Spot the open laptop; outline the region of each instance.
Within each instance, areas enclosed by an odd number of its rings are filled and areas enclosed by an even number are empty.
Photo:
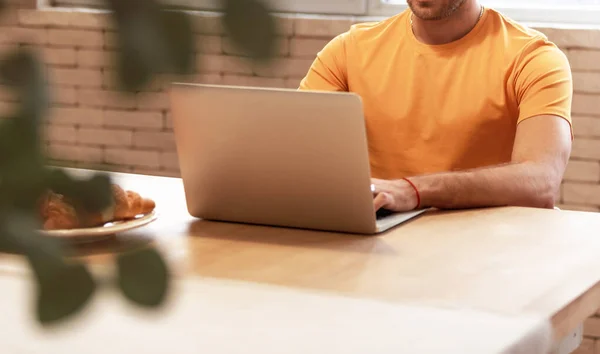
[[[424,210],[387,215],[378,217],[373,205],[368,150],[362,102],[358,95],[349,93],[301,91],[296,90],[175,83],[172,87],[171,100],[174,129],[181,174],[184,186],[188,211],[192,216],[207,220],[243,223],[361,234],[377,234],[422,214]]]

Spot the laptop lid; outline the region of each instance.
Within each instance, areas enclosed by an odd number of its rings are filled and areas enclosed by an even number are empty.
[[[358,95],[349,93],[300,91],[296,90],[192,84],[173,84],[171,94],[172,112],[177,149],[189,212],[193,216],[204,219],[358,233],[375,233],[375,222],[370,183],[370,172],[362,102]]]

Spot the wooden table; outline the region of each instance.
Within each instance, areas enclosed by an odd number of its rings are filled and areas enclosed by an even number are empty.
[[[116,182],[156,200],[159,219],[143,231],[158,242],[184,279],[193,279],[190,292],[204,293],[207,282],[212,282],[212,289],[229,289],[227,284],[235,284],[238,294],[255,291],[283,291],[300,296],[318,296],[326,303],[357,301],[355,306],[390,306],[390,311],[405,311],[407,318],[429,318],[425,314],[439,313],[440,319],[452,312],[456,318],[446,321],[446,328],[456,328],[455,336],[466,335],[468,325],[463,332],[457,328],[461,316],[496,316],[500,322],[509,319],[516,322],[507,327],[519,328],[518,333],[498,332],[496,342],[503,342],[504,348],[518,344],[535,332],[537,340],[545,335],[543,329],[545,319],[551,326],[555,340],[568,334],[599,308],[600,300],[600,214],[521,208],[503,208],[450,212],[433,212],[383,234],[375,236],[360,236],[311,231],[211,222],[193,219],[187,214],[181,181],[177,179],[115,174]],[[130,241],[126,233],[112,244],[83,248],[83,252],[100,253],[97,257],[101,261],[103,247],[126,245]],[[472,352],[501,352],[501,346],[490,346]],[[436,340],[432,330],[431,341]],[[414,328],[422,328],[416,322]]]

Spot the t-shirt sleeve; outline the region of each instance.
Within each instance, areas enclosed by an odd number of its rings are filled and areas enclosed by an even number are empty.
[[[567,57],[560,49],[546,41],[539,41],[523,55],[520,66],[519,73],[516,79],[515,91],[519,107],[519,113],[518,122],[540,115],[553,115],[566,119],[571,125],[571,111],[573,91],[573,86],[571,70]]]
[[[307,74],[301,81],[299,88],[301,90],[332,91],[348,91],[346,63],[346,42],[348,34],[344,33],[337,36],[332,40],[318,53]]]

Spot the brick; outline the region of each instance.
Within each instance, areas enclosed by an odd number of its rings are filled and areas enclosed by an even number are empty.
[[[304,77],[308,72],[314,60],[312,59],[299,59],[294,58],[290,59],[287,59],[287,63],[285,73],[285,77]]]
[[[252,60],[247,58],[230,56],[223,56],[222,67],[222,72],[230,74],[252,74]]]
[[[134,147],[153,149],[163,151],[176,151],[175,137],[173,131],[149,132],[137,131],[133,133],[133,143]]]
[[[27,10],[18,10],[18,16],[19,24],[30,27],[63,27],[89,29],[97,29],[114,28],[110,15],[107,11],[103,11],[79,8],[75,10],[62,8],[61,9]]]
[[[103,40],[104,48],[107,49],[119,49],[118,32],[106,31],[103,36]]]
[[[102,48],[104,44],[104,40],[103,33],[99,31],[82,30],[64,29],[48,29],[48,44],[56,46],[68,46],[88,48]]]
[[[281,38],[278,40],[277,47],[277,54],[280,56],[285,57],[290,55],[290,39],[288,38]]]
[[[250,56],[245,52],[234,43],[230,38],[224,37],[223,42],[223,53],[227,55],[242,56]]]
[[[28,9],[18,10],[18,20],[20,25],[32,27],[43,27],[48,26],[65,27],[69,27],[71,20],[74,15],[72,11],[68,11],[40,10],[36,9],[32,10]]]
[[[104,125],[108,127],[127,128],[135,128],[139,130],[157,130],[162,128],[163,124],[163,115],[158,112],[149,112],[127,111],[118,111],[108,110],[104,112]]]
[[[573,80],[574,92],[583,93],[600,93],[600,73],[596,73],[586,72],[585,73],[579,72],[573,72]]]
[[[543,32],[547,36],[549,40],[553,42],[560,47],[575,48],[579,49],[583,48],[592,49],[596,48],[600,49],[600,32],[581,29],[553,28],[537,28],[537,30]]]
[[[353,26],[355,24],[374,23],[380,21],[380,18],[376,16],[359,16],[352,19]]]
[[[81,88],[77,90],[77,99],[80,105],[87,107],[112,108],[125,109],[131,109],[136,107],[137,102],[134,96],[130,96],[120,93],[112,91]]]
[[[580,70],[583,71],[600,71],[600,50],[569,49],[568,56],[571,68],[574,71]]]
[[[583,338],[581,345],[571,354],[595,354],[596,341],[594,339],[590,338]]]
[[[0,101],[11,102],[17,102],[19,101],[19,97],[17,92],[13,90],[8,86],[0,85]]]
[[[563,186],[563,199],[565,204],[579,205],[588,206],[595,206],[600,205],[600,185],[594,184],[590,184],[570,182],[565,182]]]
[[[66,161],[88,162],[99,163],[103,161],[104,153],[103,148],[97,147],[88,147],[53,143],[49,145],[48,153],[50,157],[57,160]]]
[[[49,90],[50,99],[52,103],[56,104],[71,105],[75,105],[77,102],[77,93],[75,88],[66,86],[52,85]]]
[[[37,7],[39,2],[36,0],[5,0],[4,3],[10,8],[25,8],[32,9]]]
[[[255,65],[253,71],[255,75],[267,77],[278,77],[282,78],[295,77],[304,77],[313,63],[313,59],[285,58],[281,58],[266,65]]]
[[[173,128],[173,121],[171,112],[168,112],[164,114],[163,119],[164,123],[163,126],[165,129],[172,130]]]
[[[45,129],[47,129],[45,133],[46,137],[50,142],[73,143],[76,141],[76,131],[75,127],[71,126],[48,125]]]
[[[170,91],[170,87],[172,83],[171,79],[160,75],[156,75],[147,84],[143,86],[141,91],[155,94],[168,92]],[[188,80],[192,80],[194,76],[186,76],[183,80],[187,82]]]
[[[595,206],[585,205],[564,204],[560,203],[560,204],[555,205],[562,210],[574,211],[587,212],[599,212],[600,208]]]
[[[285,80],[285,86],[286,88],[297,89],[299,88],[302,78],[288,78],[286,79]]]
[[[297,15],[278,14],[274,16],[275,20],[277,34],[283,36],[287,37],[291,37],[294,33],[294,28],[295,22]]]
[[[13,43],[14,44],[0,44],[0,55],[4,56],[18,48],[18,45]]]
[[[600,182],[600,161],[584,161],[570,160],[564,175],[564,180],[568,181],[589,182]]]
[[[245,74],[249,75],[253,73],[252,66],[252,61],[246,58],[233,56],[219,55],[202,55],[198,57],[198,68],[201,73],[218,73],[241,74]]]
[[[170,89],[171,81],[163,76],[158,75],[153,77],[154,78],[141,89],[145,92],[162,92],[169,91]],[[187,82],[188,78],[188,77],[184,78]]]
[[[268,87],[281,88],[285,87],[285,80],[280,78],[267,78],[255,76],[226,75],[224,74],[222,83],[226,85],[241,86],[264,87]]]
[[[600,317],[591,317],[587,319],[586,319],[584,323],[584,335],[588,337],[592,337],[596,338],[600,337]]]
[[[83,87],[98,88],[102,87],[103,79],[101,70],[86,69],[78,68],[54,68],[50,73],[49,77],[51,80],[51,84],[77,86]]]
[[[577,116],[572,118],[573,122],[573,129],[575,137],[600,137],[600,117],[591,117]]]
[[[46,45],[48,38],[48,34],[46,29],[23,28],[15,27],[3,27],[0,31],[0,44],[10,44],[21,43],[39,45]]]
[[[349,30],[353,23],[353,19],[344,17],[334,19],[330,16],[304,16],[301,18],[296,18],[294,25],[294,36],[300,36],[317,37],[331,39],[336,36]]]
[[[219,74],[223,72],[223,63],[226,57],[223,55],[214,55],[204,54],[206,55],[201,55],[197,57],[197,67],[199,72],[204,73],[215,73]]]
[[[132,140],[133,132],[129,130],[112,129],[102,128],[79,128],[76,139],[79,144],[86,145],[100,145],[120,147],[127,146],[131,146]]]
[[[196,51],[207,54],[223,54],[223,41],[221,36],[209,35],[198,35],[196,41]]]
[[[572,145],[571,158],[600,160],[600,140],[589,139],[583,138],[574,139]]]
[[[162,152],[160,155],[160,165],[162,169],[172,171],[179,171],[179,163],[178,156],[176,152]]]
[[[222,14],[207,14],[203,13],[201,14],[195,14],[190,17],[193,27],[194,32],[199,34],[220,35],[224,33],[224,30],[222,22]]]
[[[0,119],[4,117],[13,116],[16,114],[19,108],[18,104],[15,102],[0,102]]]
[[[122,93],[120,84],[118,75],[116,71],[105,68],[101,71],[103,71],[103,88],[118,91]],[[141,89],[146,92],[152,92],[163,91],[164,88],[167,87],[170,82],[166,81],[164,76],[157,75]]]
[[[76,64],[75,50],[71,48],[61,48],[44,47],[42,50],[43,61],[47,64],[54,65],[67,65],[71,66]]]
[[[19,9],[15,8],[7,7],[0,11],[0,26],[20,26],[18,18],[18,13]],[[36,7],[37,5],[36,3],[32,8]]]
[[[156,151],[144,151],[124,149],[119,149],[107,148],[105,151],[105,161],[112,164],[145,167],[157,169],[160,167],[160,153]]]
[[[218,84],[222,84],[223,78],[221,74],[200,74],[195,77],[194,82],[205,84],[214,84],[212,85]]]
[[[118,90],[120,86],[119,87],[118,81],[117,72],[113,70],[104,70],[102,71],[103,77],[103,88],[108,89],[114,89]]]
[[[223,43],[223,52],[228,55],[243,56],[250,56],[240,48],[232,41],[228,38],[224,38]],[[290,39],[286,37],[276,37],[277,45],[277,52],[274,54],[277,56],[288,56],[290,52]]]
[[[81,49],[76,52],[76,61],[79,67],[86,68],[114,68],[116,65],[116,52],[108,52],[100,50],[91,50]]]
[[[170,107],[170,98],[167,92],[163,92],[153,93],[149,92],[146,92],[137,94],[137,108],[144,110],[168,110]]]
[[[82,28],[87,29],[96,29],[100,30],[109,28],[110,29],[116,28],[116,24],[112,20],[111,14],[107,11],[87,9],[77,9],[75,16],[70,17],[70,27]]]
[[[55,106],[50,108],[50,122],[54,125],[75,125],[85,127],[100,127],[103,123],[103,109],[94,109],[74,107],[57,107]]]
[[[290,54],[292,57],[303,58],[309,58],[313,60],[320,51],[327,45],[329,41],[324,39],[300,38],[292,38],[290,44]]]

